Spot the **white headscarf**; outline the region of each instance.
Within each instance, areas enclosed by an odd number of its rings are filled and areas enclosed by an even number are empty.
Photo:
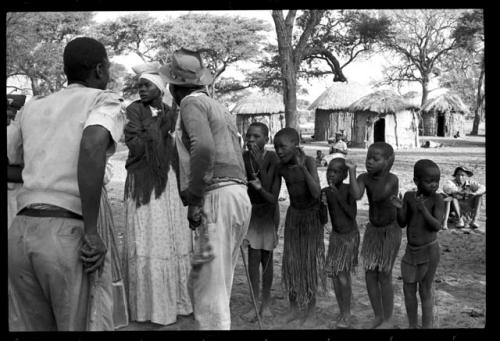
[[[139,79],[145,79],[150,81],[159,88],[163,95],[165,91],[166,82],[160,77],[159,72],[160,65],[157,63],[146,63],[144,64],[137,65],[131,68],[135,73],[139,75]]]

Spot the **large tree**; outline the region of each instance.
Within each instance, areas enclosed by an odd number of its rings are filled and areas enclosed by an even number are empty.
[[[457,40],[459,48],[457,55],[453,56],[459,61],[456,64],[461,62],[469,66],[465,70],[465,80],[474,83],[470,88],[475,89],[474,118],[471,135],[477,135],[482,114],[484,111],[485,93],[484,89],[485,75],[484,48],[484,18],[482,9],[476,9],[469,12],[464,13],[459,19],[457,27],[453,33],[453,37]],[[455,85],[460,86],[462,82],[458,81]]]
[[[91,12],[9,12],[6,17],[6,62],[7,78],[29,79],[32,95],[44,95],[62,88],[67,81],[63,71],[63,63],[62,56],[65,45],[76,36],[81,35],[91,22],[92,16]]]
[[[297,128],[297,77],[315,77],[333,74],[333,81],[344,82],[348,80],[343,73],[343,68],[362,56],[371,52],[377,42],[385,38],[391,22],[386,18],[374,16],[370,11],[336,11],[314,10],[303,11],[301,15],[296,20],[297,10],[289,10],[286,15],[280,10],[273,10],[272,15],[275,25],[278,43],[278,58],[267,60],[267,66],[272,70],[274,65],[279,61],[281,85],[284,99],[286,126]],[[275,80],[262,77],[263,85],[275,86]],[[293,32],[296,27],[298,32]]]
[[[454,10],[419,9],[420,10],[395,10],[387,11],[393,24],[392,33],[385,41],[385,46],[387,50],[396,54],[396,61],[385,70],[385,83],[392,84],[398,84],[406,82],[419,82],[422,88],[422,97],[421,104],[426,103],[429,92],[429,84],[432,77],[439,74],[443,68],[443,64],[458,46],[457,38],[452,35],[457,26],[460,10]]]
[[[135,53],[145,61],[157,61],[163,64],[167,62],[170,55],[173,51],[182,47],[201,52],[207,66],[215,77],[209,88],[213,94],[217,82],[230,65],[240,61],[250,60],[258,56],[264,32],[271,29],[261,20],[244,18],[237,16],[222,16],[218,15],[190,13],[167,21],[159,21],[146,14],[131,14],[100,24],[95,31],[116,54]],[[126,92],[132,92],[133,77],[127,81]]]

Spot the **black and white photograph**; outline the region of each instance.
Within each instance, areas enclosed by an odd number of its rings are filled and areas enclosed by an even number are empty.
[[[468,8],[358,9],[274,9],[87,11],[6,11],[5,18],[7,133],[7,206],[8,331],[13,332],[292,330],[338,331],[353,330],[486,329],[486,199],[485,10],[470,3]]]

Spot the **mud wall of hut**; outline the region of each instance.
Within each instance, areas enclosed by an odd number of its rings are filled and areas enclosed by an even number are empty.
[[[335,133],[343,131],[347,141],[351,141],[352,137],[353,114],[345,111],[316,109],[315,116],[315,130],[314,135],[316,141],[325,141],[329,139],[335,137]]]
[[[444,118],[444,127],[443,136],[448,137],[454,136],[458,130],[461,136],[464,136],[464,116],[462,113],[452,112],[438,112],[433,111],[429,112],[421,112],[422,120],[422,134],[425,136],[438,136],[439,120],[440,116]]]
[[[357,147],[366,148],[371,144],[375,142],[375,124],[379,119],[384,119],[385,123],[384,133],[383,137],[384,141],[390,144],[395,148],[414,148],[419,146],[418,129],[418,119],[416,114],[411,111],[402,111],[395,114],[379,114],[371,112],[357,112],[354,116],[354,122],[353,137],[351,140],[351,147]]]
[[[281,129],[285,127],[284,114],[236,114],[236,122],[237,128],[239,133],[244,137],[251,123],[256,122],[261,122],[267,125],[269,129],[270,138],[269,142],[272,143],[274,135]],[[282,121],[279,117],[283,117]]]

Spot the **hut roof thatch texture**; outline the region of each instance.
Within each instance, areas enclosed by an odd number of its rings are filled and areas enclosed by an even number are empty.
[[[372,91],[369,87],[356,82],[334,82],[331,86],[324,91],[308,108],[310,110],[322,109],[323,110],[339,110],[346,109],[355,101],[361,97],[367,95]]]
[[[284,112],[285,108],[284,107],[283,99],[282,95],[276,93],[266,94],[267,95],[258,94],[252,95],[239,101],[232,110],[233,114],[241,115],[250,114],[270,114]]]
[[[422,107],[421,110],[427,112],[433,111],[440,112],[454,111],[457,112],[466,113],[469,111],[467,107],[458,95],[450,92],[446,92],[434,98],[429,99]]]
[[[393,90],[380,90],[365,96],[359,99],[350,105],[349,110],[353,112],[362,111],[370,111],[383,114],[390,113],[394,113],[409,109],[417,109],[419,108],[404,99]]]
[[[410,91],[402,95],[403,99],[404,99],[414,106],[419,108],[421,106],[422,94],[417,91]]]

